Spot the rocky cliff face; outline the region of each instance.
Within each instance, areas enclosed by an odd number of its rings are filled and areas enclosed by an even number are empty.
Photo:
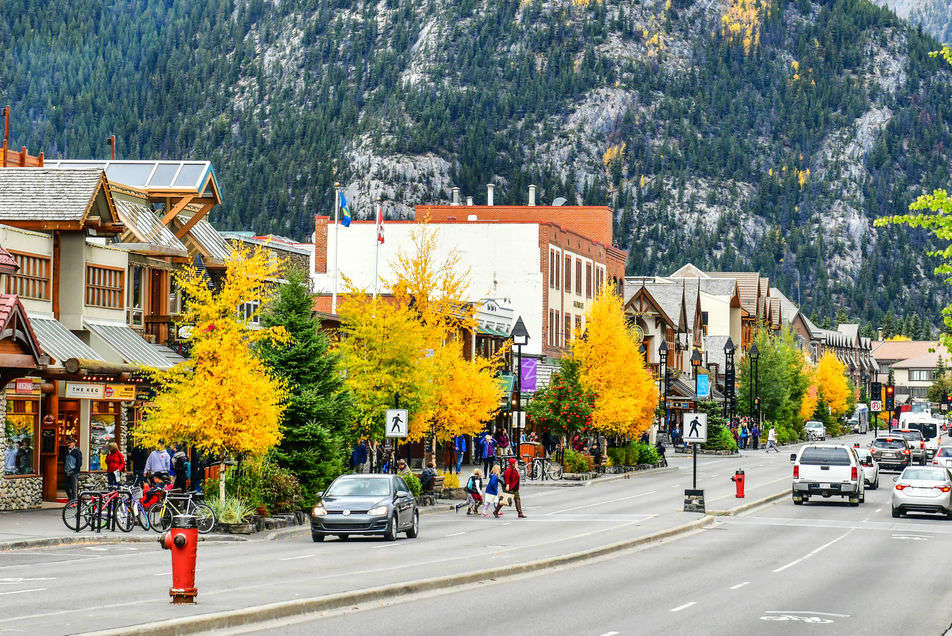
[[[909,20],[914,23],[922,25],[925,30],[934,36],[941,42],[952,45],[952,4],[945,0],[876,0],[878,4],[891,8],[901,17]]]

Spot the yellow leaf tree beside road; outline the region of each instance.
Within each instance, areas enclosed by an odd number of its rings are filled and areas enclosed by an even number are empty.
[[[811,388],[815,387],[817,399],[822,399],[825,403],[834,417],[838,417],[846,413],[848,406],[849,387],[845,372],[845,366],[828,350],[821,358],[813,374],[813,382]]]
[[[581,386],[595,394],[592,427],[605,433],[636,437],[651,427],[658,399],[657,390],[653,378],[644,365],[638,342],[627,325],[621,300],[610,285],[604,288],[592,304],[587,314],[586,333],[582,338],[580,333],[573,341],[572,355],[580,364]]]
[[[144,448],[181,441],[210,455],[265,453],[281,440],[279,425],[285,396],[284,384],[269,372],[254,351],[253,344],[269,338],[282,343],[288,337],[284,328],[252,329],[249,324],[253,316],[238,316],[238,306],[265,306],[272,292],[269,280],[277,277],[277,266],[263,250],[251,252],[237,251],[228,260],[225,278],[219,291],[211,289],[205,273],[188,267],[177,281],[188,300],[182,322],[193,327],[189,340],[191,347],[190,359],[167,371],[153,371],[153,381],[157,387],[156,399],[146,408],[144,420],[131,434]]]

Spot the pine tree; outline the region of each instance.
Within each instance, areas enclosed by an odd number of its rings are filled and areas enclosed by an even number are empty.
[[[896,319],[890,310],[888,310],[883,318],[881,325],[882,335],[882,339],[886,340],[898,334],[899,332],[899,327]]]
[[[284,327],[291,339],[284,345],[267,344],[261,348],[261,356],[272,372],[286,380],[289,393],[287,406],[282,423],[283,440],[273,451],[278,464],[292,471],[301,483],[307,505],[332,480],[346,469],[347,436],[345,432],[349,429],[350,401],[338,368],[338,356],[329,350],[329,345],[317,319],[312,316],[312,300],[307,287],[307,273],[293,270],[287,276],[276,299],[261,320],[266,327]]]

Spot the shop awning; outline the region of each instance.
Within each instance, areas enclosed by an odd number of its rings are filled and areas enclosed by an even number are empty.
[[[119,357],[125,363],[163,369],[171,368],[175,364],[168,359],[151,344],[145,341],[136,331],[125,325],[113,323],[100,323],[88,321],[84,323],[88,330],[102,341],[111,351],[102,352],[109,358]]]
[[[43,350],[51,355],[59,366],[68,358],[80,358],[104,361],[104,358],[81,340],[57,320],[51,318],[31,316],[30,322],[34,331],[42,346]]]
[[[481,325],[477,327],[477,335],[485,335],[493,337],[508,338],[509,336],[508,334],[493,328],[487,327]]]

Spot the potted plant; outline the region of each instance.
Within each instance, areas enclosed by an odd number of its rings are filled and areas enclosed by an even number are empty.
[[[218,522],[218,528],[223,532],[233,534],[250,534],[255,531],[255,525],[249,521],[254,512],[254,508],[247,502],[236,497],[227,497],[223,500],[211,499],[207,502],[215,512]]]

